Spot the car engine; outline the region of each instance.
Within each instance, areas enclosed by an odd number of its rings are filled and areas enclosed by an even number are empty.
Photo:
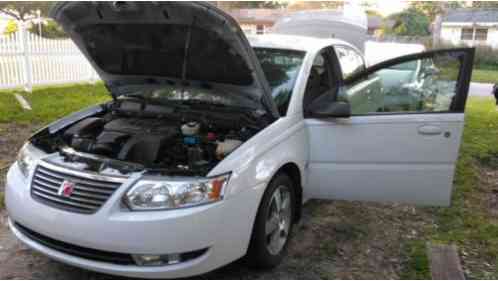
[[[66,157],[66,161],[90,161],[80,153],[94,155],[104,159],[116,161],[98,161],[91,166],[100,167],[106,163],[131,163],[127,167],[137,164],[147,170],[161,172],[168,175],[205,175],[220,161],[261,129],[261,119],[247,111],[231,111],[198,109],[189,107],[179,110],[166,106],[146,104],[142,101],[133,99],[122,99],[108,105],[105,112],[94,116],[85,118],[73,124],[58,134],[58,141],[51,141],[52,149],[61,151]],[[79,153],[77,157],[69,153],[67,148]],[[119,169],[119,165],[114,165],[114,169]]]

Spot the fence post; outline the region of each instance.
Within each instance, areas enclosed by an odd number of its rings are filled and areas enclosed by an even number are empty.
[[[20,36],[21,42],[21,51],[23,60],[24,84],[24,90],[30,92],[32,91],[33,79],[32,67],[31,63],[30,52],[28,44],[27,23],[25,22],[20,22],[19,27]]]
[[[96,77],[95,72],[90,62],[85,63],[87,64],[87,68],[89,73],[89,77],[88,80],[90,84],[95,84],[97,81]]]

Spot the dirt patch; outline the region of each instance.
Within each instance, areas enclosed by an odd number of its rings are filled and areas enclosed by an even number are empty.
[[[311,201],[304,206],[305,215],[302,222],[295,228],[293,239],[283,263],[274,270],[260,271],[248,268],[243,261],[238,261],[208,274],[197,277],[204,279],[398,279],[403,272],[403,245],[408,241],[419,239],[422,234],[421,229],[432,223],[424,211],[406,205],[389,205],[343,202]],[[20,278],[25,279],[106,279],[115,277],[82,270],[53,261],[23,246],[13,237],[3,224],[0,231],[0,279]]]
[[[7,171],[9,165],[15,160],[17,153],[26,140],[39,126],[30,124],[0,123],[0,192],[3,192],[4,186],[5,175]]]
[[[474,191],[466,199],[466,204],[474,206],[473,211],[476,221],[472,222],[473,228],[469,231],[468,238],[458,241],[462,266],[467,279],[498,279],[498,262],[496,238],[498,234],[498,158],[492,157],[483,161],[479,161],[478,170],[479,179]]]

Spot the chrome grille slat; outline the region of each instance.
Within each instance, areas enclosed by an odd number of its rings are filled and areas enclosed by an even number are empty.
[[[80,198],[74,197],[73,196],[69,198],[65,197],[60,197],[61,199],[65,199],[69,201],[75,201],[79,203],[85,203],[89,204],[94,205],[97,207],[101,205],[103,202],[96,201],[92,200],[88,200]],[[60,196],[56,192],[49,190],[44,189],[39,187],[39,186],[34,185],[33,188],[44,193],[48,195],[52,195],[58,197]]]
[[[83,188],[80,186],[76,184],[75,186],[75,190],[73,194],[87,197],[105,200],[113,193],[111,192],[101,192],[100,190],[88,188]],[[58,191],[59,187],[62,182],[55,186],[49,184],[35,177],[33,181],[36,185],[41,185],[46,188]],[[90,191],[93,193],[85,192],[83,191]],[[95,193],[100,193],[98,194],[93,194]]]
[[[62,182],[62,180],[56,180],[43,175],[42,173],[37,173],[35,176],[36,178],[41,179],[45,181],[47,181],[54,184],[60,185]]]
[[[98,206],[99,206],[105,202],[105,200],[100,200],[100,201],[83,198],[78,197],[74,196],[69,197],[71,198],[63,197],[66,199],[72,201],[76,201],[86,203],[94,204]],[[45,189],[39,186],[35,185],[33,185],[33,188],[37,190],[42,191],[49,194],[56,196],[60,196],[57,193],[57,191],[53,191],[52,189]],[[74,192],[73,195],[77,193],[75,192]]]
[[[31,196],[35,199],[50,206],[70,211],[84,213],[94,213],[106,202],[116,189],[120,187],[125,178],[116,178],[98,175],[96,176],[73,170],[66,171],[62,168],[42,161],[36,168],[31,185]],[[65,181],[69,181],[75,184],[73,191],[69,197],[65,197],[58,194],[61,184]],[[108,182],[103,180],[108,178]]]
[[[74,170],[70,168],[67,168],[52,164],[48,162],[42,162],[43,166],[38,166],[42,169],[48,170],[50,172],[61,173],[68,176],[75,176],[78,178],[105,183],[116,183],[121,184],[126,181],[127,177],[119,176],[112,176],[102,175],[97,173],[87,172],[82,172],[78,170]]]
[[[111,189],[113,190],[120,186],[120,184],[114,184],[116,183],[108,184],[103,184],[99,182],[101,181],[96,181],[94,182],[93,180],[81,179],[81,180],[74,176],[68,175],[66,175],[62,177],[55,175],[52,173],[48,172],[45,170],[41,170],[38,172],[46,175],[54,177],[53,178],[70,180],[76,182],[74,183],[79,183],[82,185],[86,185],[88,184],[84,182],[87,181],[92,181],[92,186],[95,186],[103,188]]]
[[[97,188],[93,188],[81,186],[80,184],[76,184],[76,188],[77,190],[88,191],[94,193],[98,193],[104,195],[104,196],[108,196],[112,194],[113,192],[114,191],[105,190],[101,190]]]
[[[98,193],[102,195],[103,196],[109,195],[113,193],[113,191],[105,189],[106,190],[104,190],[100,188],[92,188],[83,186],[79,183],[77,184],[76,185],[76,190],[89,191],[93,193]],[[46,177],[41,176],[41,173],[39,173],[35,175],[34,180],[35,182],[43,184],[48,184],[45,182],[50,182],[50,184],[55,184],[56,186],[57,187],[52,187],[58,189],[58,187],[62,184],[63,180],[57,181],[56,181],[44,178]]]
[[[74,206],[79,207],[86,210],[93,210],[97,209],[97,207],[85,204],[78,203],[74,202],[68,202],[64,200],[48,195],[46,195],[43,193],[37,191],[33,191],[33,194],[37,194],[36,195],[50,200],[53,201],[65,204]]]

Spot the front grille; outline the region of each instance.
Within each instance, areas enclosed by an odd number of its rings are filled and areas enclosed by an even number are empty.
[[[93,213],[97,211],[123,182],[123,178],[104,177],[71,170],[64,170],[56,166],[45,164],[39,164],[35,170],[31,186],[31,194],[34,199],[38,201],[54,207],[70,211],[82,213]],[[69,197],[65,197],[58,194],[59,189],[64,181],[69,181],[74,184],[74,189],[72,193]]]
[[[79,257],[92,260],[116,264],[125,265],[134,265],[135,263],[131,255],[122,253],[103,251],[79,246],[56,240],[52,238],[45,236],[23,226],[16,222],[14,224],[17,229],[23,234],[32,240],[47,247],[60,252]]]

